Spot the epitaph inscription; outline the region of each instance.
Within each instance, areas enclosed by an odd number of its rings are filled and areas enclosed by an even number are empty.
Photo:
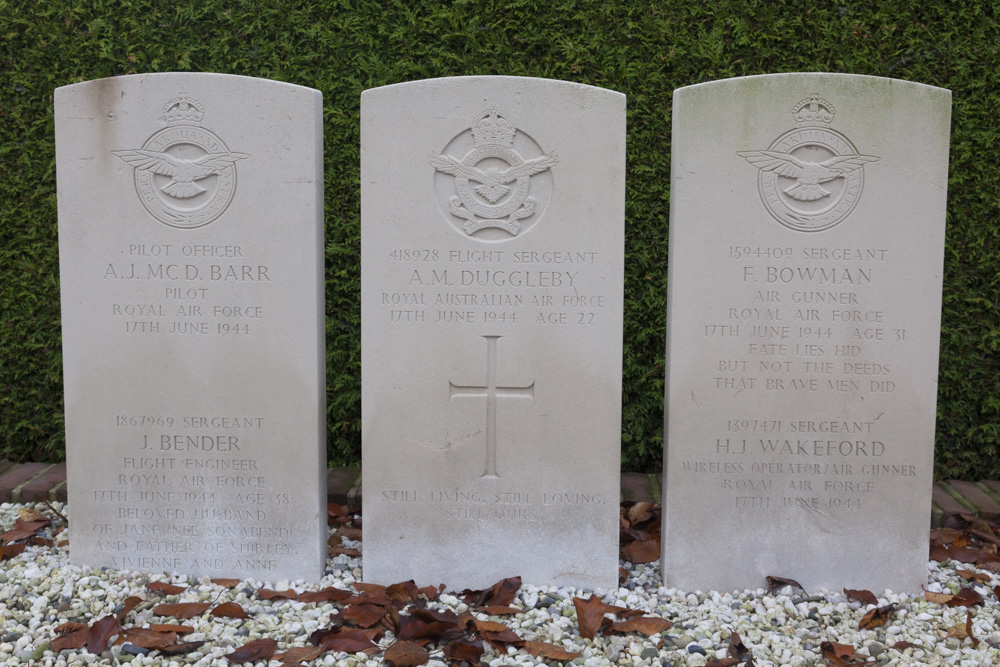
[[[366,91],[362,97],[362,388],[366,580],[385,583],[409,579],[475,588],[515,574],[531,581],[606,587],[616,583],[623,256],[624,98],[615,92],[561,82],[507,77],[472,77],[409,83]]]
[[[905,82],[857,76],[804,74],[752,77],[687,87],[675,93],[669,294],[663,572],[667,584],[687,589],[755,588],[776,571],[800,581],[805,587],[917,590],[926,575],[926,537],[930,508],[949,117],[948,91]],[[865,542],[867,556],[862,562],[842,545]],[[780,111],[791,109],[796,127],[782,130],[790,123]],[[733,184],[727,197],[718,197],[719,183]]]
[[[277,579],[319,578],[325,558],[322,341],[321,240],[319,93],[309,89],[245,77],[205,74],[134,75],[58,88],[55,105],[68,473],[75,528],[70,555],[75,564],[123,569]],[[278,123],[285,124],[296,140],[274,135]],[[239,152],[233,150],[210,128],[221,128]],[[252,105],[260,116],[243,115]]]

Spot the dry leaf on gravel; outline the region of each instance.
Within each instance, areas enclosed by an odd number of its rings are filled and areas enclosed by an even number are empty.
[[[395,667],[415,667],[425,664],[429,659],[429,653],[421,645],[414,642],[406,641],[396,641],[384,652],[384,659],[386,663],[390,663]]]
[[[168,595],[177,595],[187,590],[189,587],[176,585],[160,581],[155,581],[147,583],[146,588],[149,590],[157,592],[161,592]]]
[[[641,616],[643,617],[633,618],[613,624],[604,630],[605,635],[637,632],[648,637],[662,632],[672,626],[672,622],[662,618],[653,616]]]
[[[268,659],[274,654],[277,648],[277,641],[269,638],[265,638],[253,641],[244,645],[238,649],[224,656],[229,662],[236,663],[240,663],[255,662]]]
[[[867,612],[859,622],[859,629],[871,630],[879,628],[885,625],[898,608],[898,605],[892,604],[873,609]]]
[[[245,619],[249,618],[246,612],[241,605],[235,602],[226,602],[215,607],[209,614],[214,617],[233,618]]]
[[[156,615],[167,617],[173,617],[183,621],[201,615],[211,607],[211,603],[177,603],[175,604],[160,604],[153,608],[152,613]]]
[[[160,654],[163,656],[168,656],[181,655],[195,651],[202,647],[207,642],[201,641],[195,641],[176,644],[160,650]]]
[[[844,588],[843,590],[844,594],[851,598],[867,604],[878,605],[878,599],[871,591],[865,590],[853,590]]]
[[[306,662],[314,660],[326,651],[324,648],[317,646],[306,646],[302,647],[293,647],[288,649],[283,653],[277,653],[272,656],[272,660],[278,660],[285,663]]]
[[[543,658],[548,660],[563,661],[572,661],[581,656],[581,654],[569,651],[562,647],[557,645],[543,642],[531,641],[525,641],[523,646],[524,650],[534,657]]]
[[[594,639],[603,622],[605,610],[605,605],[596,595],[589,598],[585,599],[575,597],[573,601],[577,614],[580,636],[586,639]]]
[[[114,616],[108,615],[94,622],[89,629],[87,639],[87,648],[89,652],[95,655],[99,655],[104,652],[111,638],[119,634],[119,625],[117,620]]]

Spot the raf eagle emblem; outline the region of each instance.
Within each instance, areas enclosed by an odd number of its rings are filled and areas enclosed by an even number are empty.
[[[139,149],[133,150],[112,151],[112,152],[137,170],[147,170],[155,174],[172,177],[170,181],[161,187],[162,191],[175,198],[185,199],[197,196],[207,190],[195,182],[215,174],[219,174],[239,160],[249,158],[248,154],[234,152],[218,153],[210,153],[193,160],[176,157],[164,152]]]
[[[795,179],[795,183],[783,191],[787,196],[799,201],[812,202],[828,196],[832,193],[821,185],[824,183],[842,177],[870,162],[878,161],[878,157],[863,155],[847,155],[837,156],[818,163],[800,160],[791,154],[768,150],[740,152],[736,153],[761,170],[767,172],[772,172],[780,176]]]

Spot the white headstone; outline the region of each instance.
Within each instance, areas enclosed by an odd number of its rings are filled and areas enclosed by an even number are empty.
[[[315,90],[273,81],[218,74],[170,73],[109,78],[58,88],[55,95],[59,229],[69,500],[73,522],[71,561],[82,565],[274,580],[320,577],[325,561],[325,383],[323,286],[321,94]]]
[[[608,587],[617,583],[623,291],[625,96],[619,93],[575,83],[512,77],[466,77],[406,83],[365,91],[362,96],[362,352],[363,490],[365,521],[364,577],[384,584],[402,580],[479,587],[513,575],[538,583]]]
[[[732,79],[678,89],[674,94],[667,346],[667,388],[663,568],[665,584],[685,589],[728,590],[765,586],[766,575],[790,577],[807,587],[917,590],[925,581],[930,517],[951,92],[900,80],[841,74],[782,74]]]

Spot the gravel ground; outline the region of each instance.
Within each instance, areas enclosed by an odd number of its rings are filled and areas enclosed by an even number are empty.
[[[848,598],[843,591],[803,591],[786,587],[771,595],[762,589],[730,593],[691,593],[661,587],[658,564],[635,565],[622,561],[628,576],[619,589],[589,591],[522,584],[510,606],[524,608],[523,613],[494,615],[475,611],[475,618],[500,622],[528,641],[548,642],[581,655],[565,664],[700,667],[728,658],[734,631],[750,653],[739,658],[742,665],[750,656],[756,666],[849,664],[890,665],[959,665],[966,667],[1000,664],[1000,604],[992,589],[1000,583],[998,575],[950,561],[928,563],[928,592],[954,594],[971,587],[984,601],[971,607],[951,606],[926,599],[933,596],[876,592],[879,606],[898,605],[881,627],[858,629],[863,617],[877,607]],[[325,577],[318,583],[244,581],[230,588],[180,575],[152,575],[125,571],[84,569],[70,566],[60,521],[40,533],[57,541],[55,546],[30,546],[21,554],[0,562],[0,665],[228,665],[227,654],[255,639],[276,639],[279,652],[308,644],[311,633],[330,626],[330,617],[341,608],[333,603],[259,599],[259,589],[315,591],[328,587],[347,589],[362,579],[361,559],[343,554],[329,558]],[[192,653],[171,657],[137,648],[128,644],[112,645],[97,656],[84,649],[52,651],[55,628],[67,622],[92,623],[118,611],[131,595],[143,598],[121,627],[146,627],[158,623],[181,623],[193,629],[177,641],[205,643]],[[593,594],[607,604],[632,609],[673,622],[672,627],[649,637],[637,632],[583,639],[573,598],[589,598]],[[207,613],[181,621],[152,614],[156,603],[239,603],[249,618],[217,618]],[[481,660],[490,666],[555,664],[555,660],[533,657],[522,647],[509,646],[504,654],[488,644]],[[329,652],[303,665],[383,665],[383,656]],[[427,608],[462,613],[470,610],[454,591],[446,591]],[[24,505],[0,504],[0,527],[10,530]],[[824,657],[821,647],[825,641],[855,647],[851,657]],[[171,596],[146,588],[151,581],[167,581],[190,588]],[[439,643],[428,647],[431,665],[450,665]],[[977,571],[980,582],[965,580],[957,571]],[[391,631],[377,642],[382,650],[395,641]],[[280,662],[261,660],[251,664],[274,667]],[[361,543],[344,540],[343,546],[362,549]],[[56,503],[53,507],[69,517],[66,506]],[[52,514],[44,505],[30,507]]]

